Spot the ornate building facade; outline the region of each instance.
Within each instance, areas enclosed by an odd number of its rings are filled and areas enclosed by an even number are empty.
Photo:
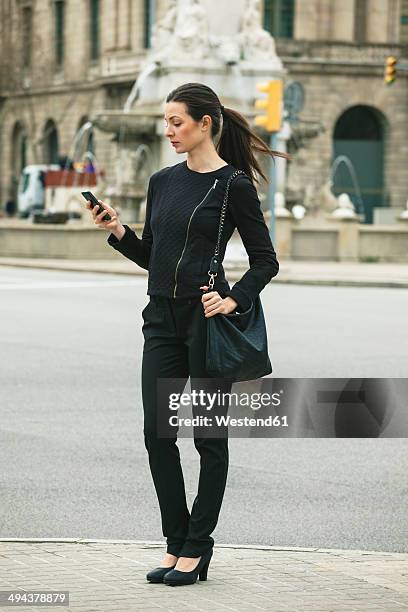
[[[408,73],[398,73],[394,85],[387,87],[382,80],[386,56],[392,55],[408,63],[408,0],[261,0],[260,5],[264,28],[274,36],[277,50],[286,70],[286,80],[299,82],[304,92],[304,106],[292,128],[288,145],[294,156],[288,171],[288,199],[293,202],[312,201],[329,179],[334,159],[342,155],[349,158],[354,168],[370,221],[377,206],[391,209],[403,208],[408,198]],[[172,0],[0,0],[0,206],[15,192],[18,178],[24,165],[55,162],[60,155],[72,155],[74,138],[80,126],[99,111],[122,108],[150,48],[153,24],[171,10]],[[106,171],[109,181],[112,165],[111,135],[94,130],[92,143],[97,161]],[[333,177],[335,192],[355,189],[348,167],[344,164]],[[232,0],[223,0],[231,4],[232,15],[236,6]]]

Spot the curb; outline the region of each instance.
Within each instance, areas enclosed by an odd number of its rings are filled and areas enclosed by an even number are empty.
[[[104,269],[96,269],[91,266],[87,268],[85,267],[78,268],[77,266],[70,264],[63,264],[65,263],[54,265],[41,262],[42,263],[20,262],[6,262],[0,261],[0,266],[9,267],[13,267],[30,268],[52,270],[57,270],[81,272],[108,274],[117,274],[133,276],[147,276],[147,272],[124,270],[119,269],[111,271]]]
[[[408,553],[354,549],[336,549],[316,547],[293,547],[247,544],[214,544],[214,547],[219,548],[244,549],[255,550],[299,552],[326,553],[342,554],[347,553],[369,555],[375,555],[379,554],[392,556],[400,554],[406,556]],[[25,543],[45,543],[49,542],[81,544],[93,543],[114,544],[135,544],[160,548],[165,547],[165,542],[145,540],[98,539],[76,538],[50,538],[0,538],[0,542]]]
[[[399,281],[360,279],[362,280],[343,279],[293,278],[284,278],[285,273],[282,269],[280,273],[280,278],[275,277],[272,282],[276,284],[310,285],[319,286],[365,287],[382,288],[408,288],[408,281],[403,280]],[[100,269],[90,266],[77,268],[74,264],[64,263],[54,265],[50,263],[22,262],[6,262],[0,261],[0,266],[55,270],[101,274],[136,276],[148,276],[147,272],[136,270],[118,269],[114,270]],[[227,276],[232,280],[239,280],[247,268],[229,267],[225,264],[224,268]]]

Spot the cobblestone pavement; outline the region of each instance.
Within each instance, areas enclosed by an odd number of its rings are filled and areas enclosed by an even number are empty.
[[[38,610],[109,611],[202,611],[215,612],[236,611],[249,612],[262,610],[308,612],[387,612],[408,610],[408,554],[346,550],[229,545],[215,545],[207,581],[176,588],[161,584],[149,584],[145,577],[147,571],[159,565],[165,552],[164,543],[133,541],[80,540],[16,540],[0,540],[0,591],[15,589],[28,590],[69,591],[69,607],[17,606],[20,612]],[[0,610],[10,611],[12,607],[0,606]]]

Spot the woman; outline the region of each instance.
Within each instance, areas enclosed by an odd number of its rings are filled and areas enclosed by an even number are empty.
[[[277,154],[252,132],[246,119],[239,112],[223,107],[214,91],[201,83],[187,83],[173,90],[167,97],[165,107],[165,133],[177,153],[187,153],[186,160],[158,171],[151,176],[148,187],[145,223],[141,239],[126,225],[122,225],[114,208],[100,202],[113,218],[109,221],[101,221],[106,211],[91,210],[96,225],[111,232],[107,240],[111,246],[149,272],[148,283],[149,302],[142,312],[144,341],[142,365],[142,392],[144,415],[144,439],[153,480],[160,506],[163,534],[167,540],[167,552],[160,566],[147,574],[147,580],[174,585],[189,584],[206,579],[214,542],[210,535],[216,526],[225,489],[228,466],[228,437],[201,437],[194,429],[194,443],[200,455],[200,474],[197,494],[190,513],[187,507],[176,433],[173,437],[160,437],[157,430],[158,402],[156,378],[172,378],[180,393],[190,375],[192,388],[214,388],[205,369],[206,319],[219,314],[248,309],[252,301],[280,269],[253,182],[255,173],[266,179],[254,155],[255,151],[271,155]],[[249,256],[250,269],[230,288],[221,265],[211,291],[207,285],[209,264],[217,241],[221,207],[227,179],[237,168],[246,172],[232,179],[220,250],[221,262],[228,242],[236,226]],[[230,391],[231,383],[222,380],[222,392]],[[221,135],[215,147],[214,140],[220,131],[222,121]]]

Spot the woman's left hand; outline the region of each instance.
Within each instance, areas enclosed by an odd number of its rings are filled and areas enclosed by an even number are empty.
[[[228,314],[232,312],[237,308],[238,304],[234,299],[229,296],[222,298],[217,291],[212,291],[203,294],[201,300],[203,304],[204,308],[205,317],[210,317],[220,313],[224,314]],[[199,288],[207,292],[208,286],[202,286]]]

